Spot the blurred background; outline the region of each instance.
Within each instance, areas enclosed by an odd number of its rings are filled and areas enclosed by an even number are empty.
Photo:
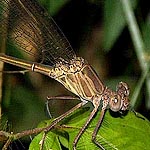
[[[134,38],[131,34],[131,30],[126,20],[123,3],[118,0],[50,0],[38,0],[42,6],[46,9],[56,22],[68,39],[77,55],[85,58],[90,63],[106,86],[107,86],[115,90],[116,86],[120,81],[127,82],[130,88],[130,100],[134,99],[132,103],[135,110],[150,119],[150,91],[148,88],[149,83],[148,81],[149,75],[147,72],[147,80],[143,71],[147,71],[142,68],[140,57],[140,53],[137,50],[136,45],[134,42]],[[58,82],[38,73],[30,72],[31,73],[19,74],[0,74],[2,98],[1,103],[1,129],[8,131],[18,132],[27,129],[35,128],[41,121],[49,118],[46,110],[45,104],[47,96],[70,95],[75,96],[68,91],[60,84]],[[150,55],[150,8],[147,1],[137,0],[133,0],[131,6],[137,21],[137,26],[140,30],[140,35],[144,48],[141,50],[144,57],[144,61],[149,65]],[[54,100],[49,106],[52,113],[53,117],[60,115],[78,102],[73,100],[67,101]],[[15,66],[4,64],[4,70],[18,70]],[[13,47],[8,46],[6,51],[11,52]]]

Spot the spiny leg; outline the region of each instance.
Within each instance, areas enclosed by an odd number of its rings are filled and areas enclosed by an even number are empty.
[[[105,150],[105,149],[96,139],[96,137],[98,130],[100,127],[103,120],[103,118],[105,114],[105,109],[102,109],[99,120],[93,132],[92,137],[92,141],[103,150]]]
[[[80,98],[79,97],[67,96],[48,96],[47,98],[46,105],[46,109],[50,118],[54,118],[52,116],[48,105],[51,100],[80,100]]]
[[[90,122],[97,111],[98,109],[98,107],[95,107],[91,113],[89,117],[84,125],[80,130],[78,134],[75,138],[73,144],[73,149],[76,150],[76,146],[79,139],[83,133]]]
[[[58,100],[56,99],[68,100],[72,100],[75,99],[73,100],[79,99],[80,101],[80,98],[79,97],[67,96],[48,96],[47,99],[49,101],[54,99]]]
[[[52,124],[45,128],[44,132],[45,132],[41,142],[41,146],[40,149],[42,149],[44,144],[44,140],[47,132],[51,130],[54,126],[62,120],[73,112],[87,103],[87,101],[82,101],[82,102],[78,104],[68,111],[57,118],[52,122]]]

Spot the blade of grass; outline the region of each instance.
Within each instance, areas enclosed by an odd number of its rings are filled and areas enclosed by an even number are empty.
[[[134,90],[131,98],[131,102],[130,103],[132,108],[135,106],[137,99],[139,95],[140,91],[147,76],[149,71],[149,68],[144,72],[143,73],[141,76],[141,77],[137,83],[137,84]]]
[[[121,1],[123,8],[124,13],[128,26],[131,36],[131,38],[132,38],[136,53],[141,67],[143,71],[145,70],[147,65],[144,58],[144,52],[145,54],[144,50],[145,46],[144,48],[144,43],[139,29],[136,19],[134,15],[134,13],[129,0],[121,0]]]
[[[145,48],[144,44],[139,28],[135,17],[134,12],[131,6],[131,4],[129,0],[121,0],[122,5],[125,17],[128,25],[129,31],[130,32],[134,47],[135,47],[135,51],[138,59],[139,61],[140,66],[142,70],[142,72],[146,72],[148,69],[149,71],[148,67],[148,63],[146,62],[144,57],[145,53]],[[148,94],[148,99],[146,100],[148,100],[147,105],[148,109],[150,106],[150,100],[149,102],[150,96],[150,79],[148,78],[146,78],[146,82]],[[135,88],[135,91],[137,88],[139,87]],[[137,91],[133,92],[133,95],[135,92]],[[133,102],[134,104],[136,103],[134,102]],[[138,84],[137,86],[139,86]]]

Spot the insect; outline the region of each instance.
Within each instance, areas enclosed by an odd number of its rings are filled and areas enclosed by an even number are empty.
[[[81,102],[65,113],[53,121],[51,125],[45,129],[45,133],[46,132],[50,131],[55,125],[73,112],[77,109],[83,106],[88,102],[92,103],[94,107],[90,115],[84,125],[79,132],[75,138],[73,144],[73,149],[75,150],[79,139],[98,110],[101,104],[102,105],[100,118],[93,132],[92,136],[92,140],[96,145],[102,149],[105,149],[101,144],[96,141],[96,135],[101,124],[106,110],[108,108],[115,112],[120,111],[124,111],[128,109],[129,103],[129,89],[127,84],[123,82],[120,82],[117,87],[116,91],[113,91],[104,85],[95,72],[91,66],[86,60],[81,57],[77,57],[70,44],[62,32],[54,21],[45,11],[35,0],[1,0],[0,5],[2,10],[1,12],[2,14],[0,20],[0,34],[4,36],[4,35],[13,42],[16,46],[30,55],[40,59],[41,61],[40,63],[28,61],[17,58],[0,53],[0,61],[24,68],[31,71],[40,73],[48,76],[61,83],[67,89],[76,95],[80,98]]]

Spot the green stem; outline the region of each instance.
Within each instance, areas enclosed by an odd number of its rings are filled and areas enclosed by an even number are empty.
[[[137,23],[136,19],[134,15],[134,12],[131,5],[131,1],[129,0],[121,0],[121,1],[123,8],[124,13],[128,26],[130,32],[134,47],[135,47],[135,51],[137,55],[137,57],[139,61],[139,63],[141,67],[143,74],[144,76],[147,72],[148,74],[149,66],[147,62],[146,62],[144,57],[145,53],[145,48],[143,40]],[[137,98],[137,95],[139,95],[140,89],[139,90],[138,85],[140,81],[140,88],[141,88],[143,83],[144,83],[143,79],[145,79],[146,78],[146,84],[148,93],[148,101],[150,97],[150,79],[147,78],[145,76],[145,78],[141,77],[142,83],[140,80],[138,83],[136,88],[134,89],[137,90],[138,88],[138,91],[134,91],[133,94],[137,93],[136,94],[134,97],[134,95],[132,96],[133,100],[132,104],[135,105],[135,102]],[[150,104],[149,100],[148,102],[148,106]]]
[[[149,70],[148,68],[144,73],[143,71],[143,75],[142,73],[141,77],[137,83],[137,85],[134,90],[132,95],[131,100],[132,100],[130,104],[132,108],[135,106],[136,102],[138,97],[143,84],[148,74]]]
[[[131,5],[130,0],[121,0],[125,16],[128,26],[131,36],[135,49],[140,65],[142,69],[142,71],[146,71],[145,70],[147,66],[147,65],[144,58],[144,53],[145,55],[144,48],[145,50],[144,46],[144,43],[142,39],[142,38],[138,25],[136,21],[136,18],[135,18],[133,10]]]

